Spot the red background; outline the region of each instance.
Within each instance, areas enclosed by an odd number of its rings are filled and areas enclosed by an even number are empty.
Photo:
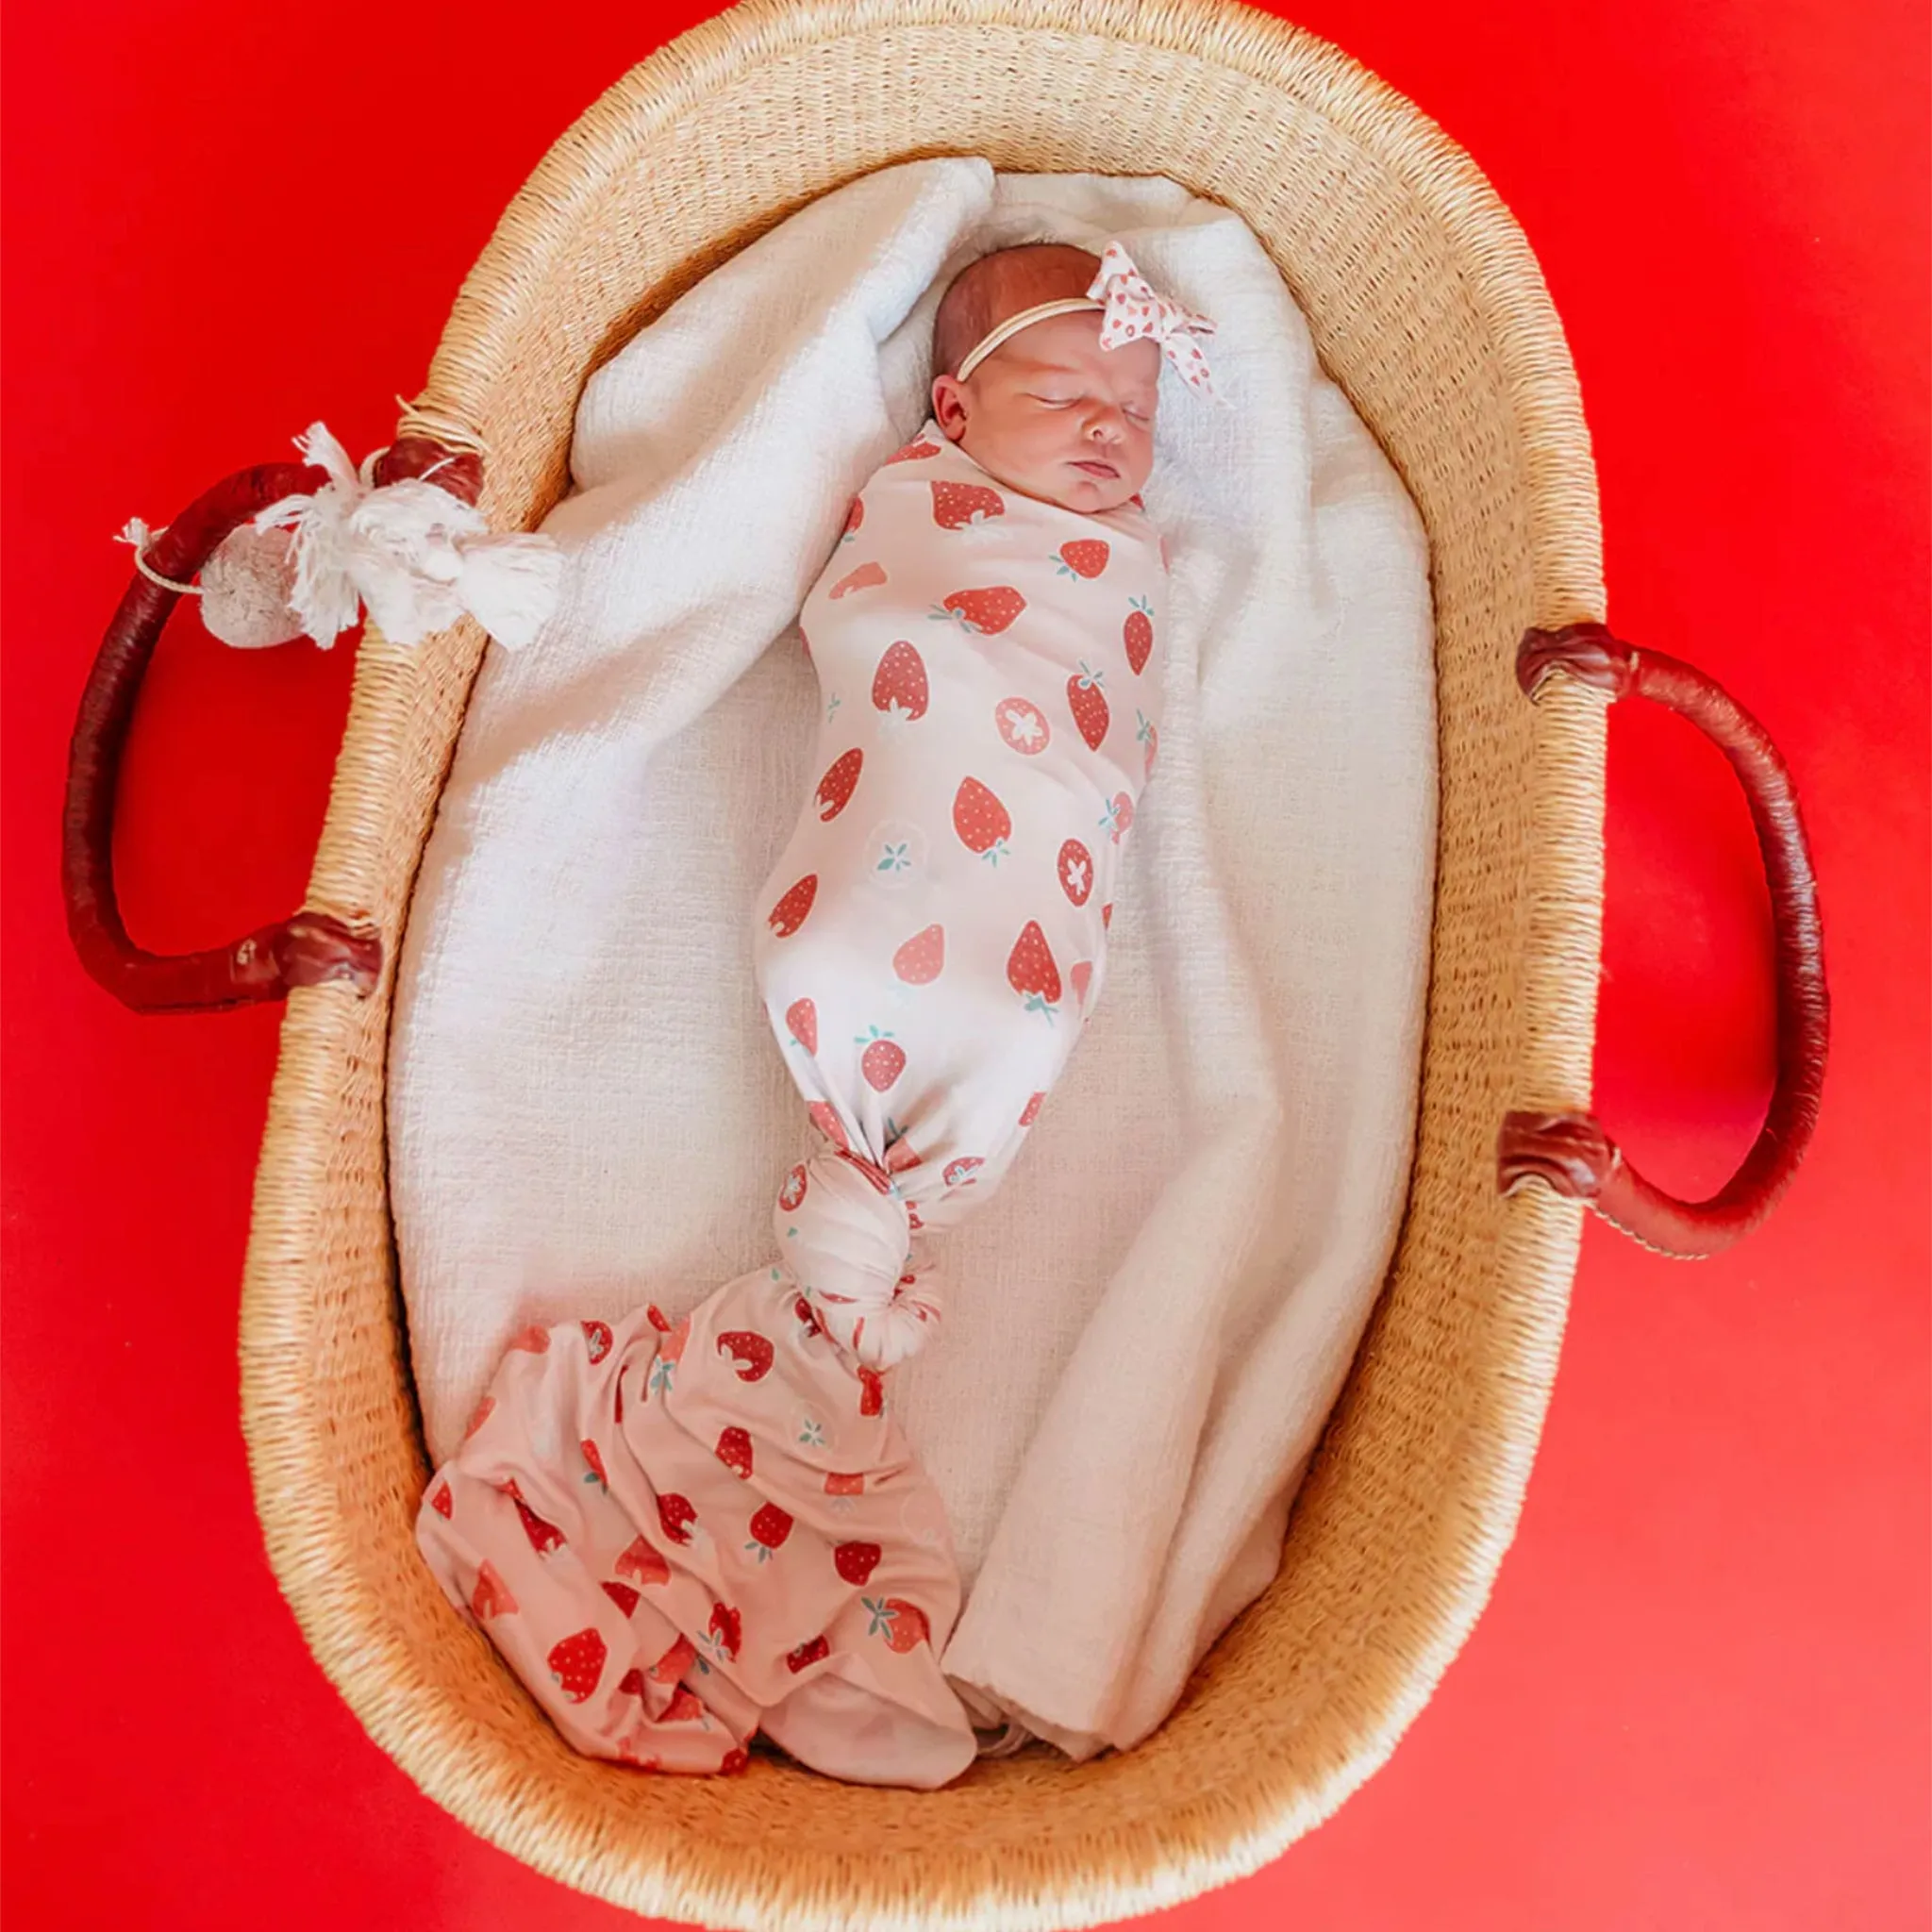
[[[1611,608],[1633,640],[1688,657],[1771,729],[1800,786],[1821,879],[1836,1030],[1822,1125],[1799,1183],[1765,1232],[1701,1266],[1673,1265],[1591,1223],[1547,1438],[1489,1612],[1393,1760],[1326,1827],[1245,1883],[1168,1914],[1175,1928],[1859,1928],[1927,1925],[1927,20],[1922,0],[1315,0],[1298,14],[1421,104],[1477,158],[1539,251],[1575,355],[1601,466]],[[5,81],[5,1903],[10,1926],[617,1927],[612,1909],[551,1885],[460,1829],[423,1798],[370,1740],[310,1661],[261,1557],[238,1424],[234,1304],[274,1049],[274,1012],[139,1021],[96,991],[66,947],[57,892],[57,823],[67,730],[130,554],[108,540],[135,513],[159,525],[217,475],[291,457],[291,437],[320,416],[358,457],[393,430],[392,395],[418,388],[461,276],[549,142],[627,66],[705,11],[336,2],[325,8],[263,8],[238,0],[63,0],[12,10]],[[1613,714],[1599,1108],[1641,1167],[1701,1195],[1727,1174],[1756,1131],[1771,1072],[1767,904],[1740,795],[1690,727],[1641,708]],[[121,872],[130,924],[162,949],[227,939],[299,901],[345,702],[352,652],[222,652],[188,618],[163,641],[127,776]]]

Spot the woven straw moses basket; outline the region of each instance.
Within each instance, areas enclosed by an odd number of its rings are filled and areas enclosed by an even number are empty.
[[[411,1525],[427,1473],[408,1370],[386,1190],[383,1095],[392,974],[417,869],[486,639],[471,620],[404,651],[369,625],[307,910],[224,949],[163,959],[132,944],[114,907],[110,857],[116,770],[146,663],[179,590],[243,517],[323,475],[287,462],[238,473],[152,539],[94,665],[73,745],[64,854],[72,931],[88,969],[131,1006],[166,1011],[289,997],[258,1186],[240,1328],[245,1434],[270,1561],[318,1660],[373,1736],[434,1799],[480,1834],[553,1877],[641,1912],[737,1927],[1081,1926],[1174,1903],[1257,1869],[1323,1820],[1384,1762],[1470,1632],[1513,1534],[1557,1361],[1586,1204],[1660,1253],[1708,1255],[1763,1218],[1804,1151],[1823,1078],[1826,1015],[1816,910],[1801,824],[1780,760],[1753,720],[1688,665],[1626,647],[1604,629],[1597,497],[1576,384],[1558,323],[1525,240],[1473,162],[1413,107],[1330,45],[1252,9],[1174,0],[750,0],[665,45],[597,101],[542,160],[464,284],[428,375],[377,475],[408,475],[456,452],[443,475],[504,531],[534,527],[565,490],[575,408],[588,375],[695,280],[809,200],[865,173],[922,156],[981,155],[1001,171],[1162,175],[1239,212],[1270,252],[1335,377],[1407,483],[1431,540],[1441,784],[1430,996],[1412,1186],[1393,1270],[1291,1519],[1279,1579],[1224,1637],[1166,1725],[1136,1750],[1074,1765],[1039,1745],[935,1793],[849,1787],[761,1757],[736,1779],[656,1778],[573,1754],[479,1634],[459,1623],[415,1550]],[[1780,1076],[1759,1143],[1719,1196],[1687,1207],[1645,1185],[1588,1113],[1599,956],[1606,709],[1633,691],[1687,714],[1724,746],[1748,791],[1774,891]]]

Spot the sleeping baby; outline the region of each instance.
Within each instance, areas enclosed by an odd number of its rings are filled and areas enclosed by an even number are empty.
[[[432,1478],[418,1513],[418,1543],[451,1600],[482,1627],[576,1749],[648,1768],[699,1774],[742,1770],[757,1733],[812,1768],[850,1781],[933,1788],[959,1775],[982,1747],[940,1663],[961,1595],[944,1509],[889,1408],[885,1375],[931,1339],[941,1321],[929,1241],[992,1193],[1036,1122],[1101,991],[1122,857],[1158,750],[1158,675],[1167,558],[1143,504],[1163,355],[1193,389],[1213,393],[1196,337],[1213,325],[1157,294],[1115,242],[1100,257],[1055,243],[1004,249],[972,263],[948,288],[936,319],[931,412],[918,435],[864,481],[798,623],[821,686],[817,784],[755,910],[758,989],[820,1143],[783,1178],[773,1212],[778,1261],[723,1287],[675,1324],[651,1307],[623,1321],[526,1329],[507,1354],[459,1450]]]

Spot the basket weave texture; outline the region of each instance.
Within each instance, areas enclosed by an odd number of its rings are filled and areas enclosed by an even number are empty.
[[[1264,244],[1309,323],[1321,358],[1396,465],[1428,528],[1436,601],[1441,827],[1423,1093],[1411,1192],[1393,1270],[1290,1524],[1282,1575],[1215,1647],[1169,1723],[1138,1750],[1075,1766],[1039,1746],[932,1794],[846,1787],[764,1757],[735,1780],[654,1778],[572,1754],[477,1633],[459,1623],[415,1553],[411,1524],[426,1472],[408,1376],[386,1188],[383,1093],[392,965],[371,999],[325,987],[291,996],[258,1176],[241,1326],[244,1429],[270,1560],[315,1656],[374,1737],[427,1793],[483,1836],[555,1878],[644,1913],[743,1928],[1052,1927],[1096,1924],[1174,1903],[1255,1870],[1332,1812],[1389,1755],[1472,1627],[1514,1531],[1554,1374],[1584,1210],[1538,1188],[1498,1197],[1494,1137],[1509,1108],[1587,1110],[1600,941],[1605,700],[1561,678],[1531,705],[1512,676],[1521,632],[1605,615],[1594,475],[1567,345],[1525,239],[1472,161],[1415,108],[1327,43],[1249,8],[1180,0],[750,0],[664,46],[599,99],[545,157],[467,278],[405,433],[467,429],[489,446],[486,510],[498,529],[534,526],[564,491],[574,411],[587,375],[693,282],[803,204],[864,173],[921,156],[977,154],[1002,171],[1163,175],[1239,212]],[[484,641],[469,622],[406,653],[368,630],[308,906],[378,925],[391,963]]]

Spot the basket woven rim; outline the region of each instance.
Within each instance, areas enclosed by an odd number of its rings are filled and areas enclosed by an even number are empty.
[[[532,275],[534,242],[602,183],[610,158],[759,62],[812,43],[884,28],[983,25],[1132,40],[1286,89],[1387,168],[1451,238],[1497,346],[1533,464],[1530,547],[1557,559],[1546,625],[1603,615],[1594,475],[1569,349],[1526,238],[1473,160],[1414,105],[1341,50],[1305,29],[1224,0],[747,0],[661,46],[598,98],[553,146],[507,209],[459,291],[419,408],[446,408],[460,385],[446,365],[451,339],[511,325]],[[291,997],[262,1160],[244,1289],[243,1422],[271,1562],[317,1658],[375,1738],[434,1799],[482,1835],[561,1882],[617,1896],[560,1852],[503,1768],[463,1762],[469,1740],[410,1657],[368,1643],[376,1607],[360,1580],[335,1568],[303,1474],[318,1453],[314,1414],[291,1410],[269,1364],[307,1334],[306,1274],[316,1230],[302,1207],[319,1186],[330,1133],[307,1092],[334,1079],[356,1015],[350,994],[319,988]],[[881,1907],[851,1921],[828,1908],[814,1924],[1052,1926],[1091,1924],[1175,1903],[1256,1870],[1325,1818],[1386,1759],[1474,1624],[1514,1529],[1546,1402],[1584,1210],[1532,1189],[1507,1204],[1508,1239],[1498,1267],[1540,1299],[1541,1331],[1525,1337],[1511,1385],[1512,1426],[1496,1430],[1486,1467],[1470,1480],[1472,1521],[1457,1550],[1415,1553],[1439,1567],[1436,1638],[1414,1660],[1404,1689],[1315,1795],[1237,1817],[1205,1807],[1203,1842],[1169,1842],[1121,1883],[1012,1893],[993,1877],[974,1901],[898,1916]],[[1591,896],[1601,846],[1601,703],[1559,690],[1539,708],[1539,891],[1553,908],[1526,968],[1531,978],[1569,973],[1579,944],[1594,955],[1600,935]],[[634,1909],[745,1926],[796,1923],[797,1897],[658,1871],[627,1871],[622,1897]],[[1589,1041],[1571,1034],[1546,1042],[1551,1104],[1588,1105]],[[337,892],[361,827],[348,823],[338,788],[325,839]],[[374,635],[366,645],[371,679],[405,675],[405,662]],[[343,757],[378,758],[353,723]]]

